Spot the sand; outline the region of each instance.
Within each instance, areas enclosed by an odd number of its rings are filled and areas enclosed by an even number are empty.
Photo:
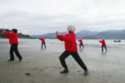
[[[84,72],[74,60],[70,55],[66,60],[67,64],[69,68],[69,73],[67,74],[61,74],[59,73],[62,69],[58,58],[63,51],[64,51],[63,45],[64,44],[56,40],[47,40],[47,49],[41,50],[40,47],[40,41],[38,40],[30,40],[24,39],[26,40],[20,40],[20,42],[19,49],[23,57],[23,61],[22,62],[18,62],[18,60],[15,56],[16,61],[14,62],[8,62],[9,50],[9,46],[7,40],[0,40],[0,83],[124,83],[125,81],[125,56],[125,45],[124,43],[120,44],[108,44],[108,53],[106,54],[101,54],[99,45],[98,44],[95,40],[94,42],[96,43],[86,43],[85,47],[83,51],[79,51],[79,53],[82,59],[86,64],[87,65],[89,70],[89,74],[88,76],[84,76]]]

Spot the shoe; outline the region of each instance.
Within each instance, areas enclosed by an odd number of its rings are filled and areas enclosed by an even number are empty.
[[[86,77],[89,73],[87,69],[84,73],[84,74]]]
[[[22,58],[20,58],[19,61],[20,63],[22,60]]]
[[[64,70],[59,73],[64,74],[68,73],[68,70],[64,69],[66,70]]]
[[[13,62],[15,60],[9,59],[8,62]]]

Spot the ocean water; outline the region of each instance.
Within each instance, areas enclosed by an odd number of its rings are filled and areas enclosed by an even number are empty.
[[[39,53],[40,50],[41,52],[41,43],[39,39],[20,39],[19,42],[20,40],[19,49],[23,52],[34,52]],[[49,52],[53,52],[57,53],[55,52],[62,53],[60,52],[64,51],[64,43],[59,41],[60,40],[52,39],[46,39],[47,50],[46,50],[49,54]],[[95,52],[99,53],[101,52],[100,48],[100,44],[98,40],[85,40],[83,41],[85,45],[84,52],[88,52],[90,51],[91,53]],[[118,55],[119,52],[120,54],[121,49],[123,53],[125,49],[125,40],[122,40],[122,42],[118,43],[113,42],[113,40],[107,40],[107,44],[108,50],[112,52],[116,51]],[[9,44],[7,39],[0,39],[0,54],[8,55],[10,45]],[[80,50],[79,48],[78,50]],[[89,53],[88,55],[90,55]],[[78,42],[77,43],[78,45]]]
[[[20,39],[19,42],[21,46],[40,46],[41,43],[39,39]],[[107,46],[119,46],[124,47],[125,45],[125,40],[123,40],[120,42],[115,42],[112,40],[106,40]],[[99,40],[83,40],[83,43],[88,46],[100,46]],[[52,45],[50,44],[55,45],[61,45],[59,44],[63,45],[63,42],[58,41],[60,40],[54,39],[46,39],[46,44],[48,45]],[[3,46],[8,46],[8,39],[0,39],[0,47]],[[78,45],[78,40],[77,43]]]

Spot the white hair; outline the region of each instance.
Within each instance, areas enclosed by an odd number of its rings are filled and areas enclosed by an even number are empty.
[[[75,26],[73,25],[69,25],[67,29],[69,31],[74,32],[75,30]]]

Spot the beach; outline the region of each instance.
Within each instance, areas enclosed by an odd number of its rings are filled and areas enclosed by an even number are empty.
[[[107,54],[103,54],[102,55],[100,46],[98,40],[85,40],[85,48],[81,51],[79,51],[80,56],[87,66],[89,70],[89,74],[88,76],[84,76],[84,72],[74,60],[70,55],[66,60],[69,70],[69,74],[59,74],[62,69],[62,68],[59,61],[59,57],[64,50],[64,44],[61,42],[57,40],[53,40],[47,39],[46,41],[47,45],[47,49],[41,49],[40,45],[40,41],[37,39],[21,39],[20,42],[19,49],[23,58],[22,62],[18,61],[17,57],[14,58],[17,59],[13,62],[8,62],[9,56],[9,47],[8,40],[4,39],[1,39],[0,42],[0,83],[124,83],[125,81],[124,76],[125,78],[125,40],[120,43],[115,43],[111,40],[108,41],[108,50]]]

